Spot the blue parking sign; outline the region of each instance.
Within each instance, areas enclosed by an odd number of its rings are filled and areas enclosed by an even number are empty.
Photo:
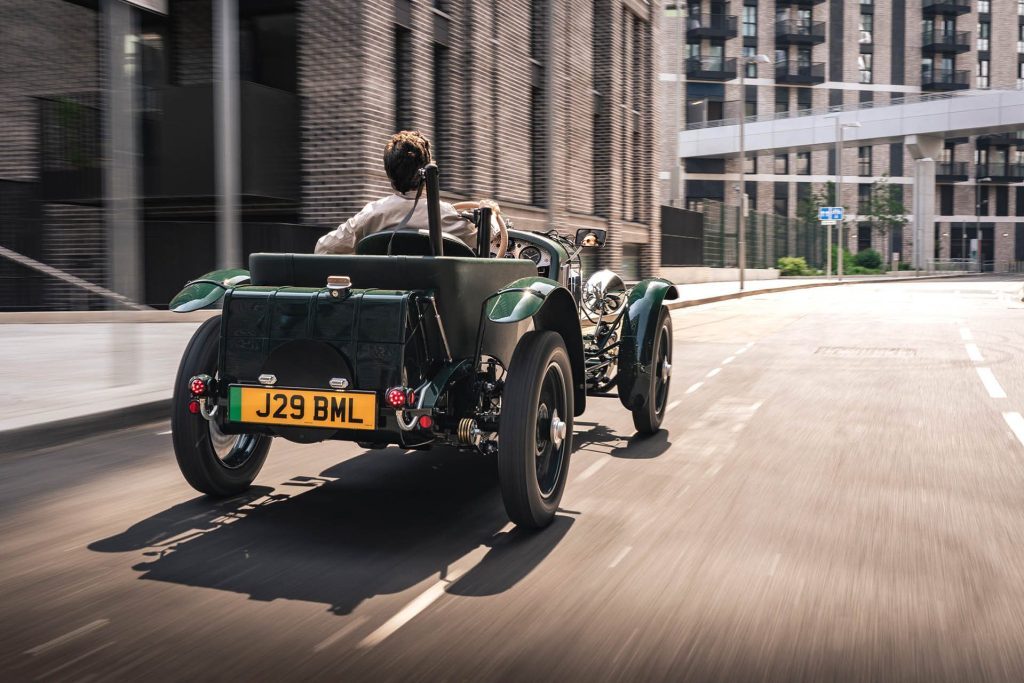
[[[844,212],[843,207],[819,207],[819,221],[840,221],[844,219]]]

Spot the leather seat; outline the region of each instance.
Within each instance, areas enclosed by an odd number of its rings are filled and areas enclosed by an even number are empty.
[[[348,275],[354,288],[400,290],[430,289],[436,292],[439,309],[453,355],[464,358],[472,356],[483,300],[515,279],[538,275],[532,261],[511,259],[488,259],[467,257],[336,255],[253,253],[249,261],[252,284],[260,286],[289,286],[323,288],[329,275]]]

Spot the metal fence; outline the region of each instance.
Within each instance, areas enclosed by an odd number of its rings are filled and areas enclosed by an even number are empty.
[[[755,212],[749,212],[746,223],[746,268],[775,268],[780,257],[803,257],[811,268],[825,268],[827,232],[816,222],[812,223],[793,218]],[[703,255],[704,265],[712,267],[738,267],[738,237],[739,207],[705,199],[694,207],[704,215],[703,238]]]

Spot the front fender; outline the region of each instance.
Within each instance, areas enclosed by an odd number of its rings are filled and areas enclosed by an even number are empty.
[[[227,269],[210,272],[190,282],[169,302],[169,310],[176,312],[183,313],[197,310],[211,306],[221,299],[228,288],[246,284],[250,281],[249,271],[244,269]]]
[[[586,408],[586,388],[585,367],[582,335],[576,301],[569,290],[550,279],[539,277],[528,277],[512,282],[495,295],[485,308],[486,317],[490,322],[502,324],[520,322],[531,317],[535,329],[554,331],[562,337],[568,353],[573,375],[574,413],[578,417]]]
[[[664,300],[678,297],[678,292],[671,281],[659,277],[640,281],[630,292],[627,301],[621,331],[621,343],[619,361],[618,390],[620,401],[629,410],[641,407],[648,396],[651,377],[650,368],[653,358],[653,348],[659,318]]]

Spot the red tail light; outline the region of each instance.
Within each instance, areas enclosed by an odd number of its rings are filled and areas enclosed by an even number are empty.
[[[397,409],[405,407],[409,393],[405,389],[396,387],[390,389],[386,392],[385,399],[386,403],[391,407]]]
[[[432,418],[428,415],[421,415],[418,421],[419,427],[423,429],[429,429],[433,426],[433,422]]]
[[[212,379],[209,375],[199,375],[189,379],[189,388],[192,395],[197,397],[206,396],[211,391]]]
[[[193,399],[193,400],[189,401],[188,406],[189,412],[192,414],[198,414],[200,411],[200,405],[197,400]]]

